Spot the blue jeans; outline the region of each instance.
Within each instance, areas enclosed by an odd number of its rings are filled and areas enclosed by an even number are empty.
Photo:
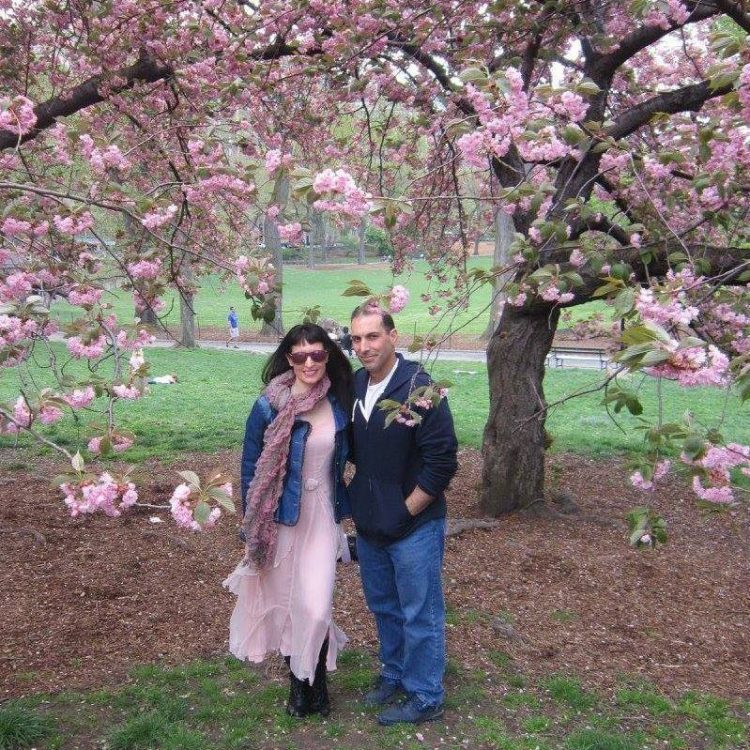
[[[425,523],[404,538],[383,547],[373,545],[359,535],[356,539],[364,594],[369,608],[375,616],[380,644],[381,677],[400,683],[405,692],[414,695],[425,706],[440,706],[444,700],[443,677],[445,666],[445,610],[441,574],[444,553],[445,518],[440,518]]]

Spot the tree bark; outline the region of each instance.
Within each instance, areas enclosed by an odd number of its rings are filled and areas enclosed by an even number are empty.
[[[506,304],[499,324],[489,344],[487,362],[490,387],[490,413],[484,432],[482,452],[484,458],[480,504],[483,512],[494,517],[527,507],[543,499],[545,448],[545,401],[543,387],[546,356],[550,349],[559,318],[559,308],[533,314]]]
[[[495,238],[493,256],[493,267],[507,267],[510,262],[510,247],[513,241],[515,229],[512,217],[499,208],[495,213],[494,220]],[[495,331],[499,322],[506,298],[504,287],[512,277],[512,271],[499,276],[494,280],[488,325],[481,338],[488,341]]]
[[[325,229],[323,215],[321,211],[311,209],[310,216],[310,223],[311,227],[310,236],[310,242],[308,258],[308,268],[314,268],[315,262],[315,251],[317,247],[321,252],[324,244]]]
[[[366,221],[363,219],[360,224],[358,232],[358,257],[357,261],[359,265],[364,265],[366,261]]]
[[[266,214],[264,221],[264,237],[266,253],[272,256],[275,270],[275,282],[283,289],[283,253],[276,219]],[[260,333],[264,336],[275,337],[284,335],[282,311],[283,291],[277,301],[273,320],[269,322],[263,322]],[[288,201],[290,188],[288,176],[284,174],[276,180],[272,202],[283,210]]]
[[[180,265],[180,275],[181,281],[178,287],[180,299],[180,317],[181,323],[179,345],[186,348],[192,349],[197,347],[194,304],[195,292],[195,280],[190,257],[186,254],[183,258]]]

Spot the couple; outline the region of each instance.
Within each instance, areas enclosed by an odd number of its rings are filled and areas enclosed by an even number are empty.
[[[391,315],[369,302],[352,313],[351,332],[354,349],[364,367],[353,375],[348,360],[320,326],[305,324],[291,328],[264,368],[262,379],[267,386],[248,417],[242,460],[242,487],[246,557],[224,584],[238,597],[230,624],[230,651],[239,658],[260,663],[269,652],[280,651],[290,668],[289,714],[298,717],[331,712],[325,672],[335,669],[338,652],[347,639],[331,618],[336,559],[346,552],[346,539],[337,522],[351,514],[357,529],[357,550],[366,602],[375,616],[379,637],[381,670],[373,689],[362,698],[365,705],[382,707],[377,720],[384,725],[433,720],[443,715],[445,651],[445,614],[441,576],[446,508],[444,492],[457,467],[457,442],[447,401],[422,412],[422,422],[412,427],[394,421],[386,428],[377,402],[385,398],[404,401],[411,390],[430,381],[418,365],[396,354],[397,333]],[[347,459],[355,464],[356,474],[347,488],[341,479]]]

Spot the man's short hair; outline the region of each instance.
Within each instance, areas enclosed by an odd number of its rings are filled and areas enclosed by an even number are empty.
[[[351,314],[351,320],[368,315],[376,315],[380,316],[384,328],[388,333],[396,328],[391,314],[386,311],[376,302],[372,300],[368,301],[356,307]]]

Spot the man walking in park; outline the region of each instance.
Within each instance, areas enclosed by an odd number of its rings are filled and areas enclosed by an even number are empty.
[[[238,348],[239,334],[239,323],[238,316],[233,306],[230,306],[228,316],[229,336],[225,343],[228,348],[231,341],[233,344],[234,348]]]
[[[430,378],[416,362],[405,359],[395,351],[398,336],[391,315],[370,302],[355,309],[351,322],[353,347],[363,366],[355,375],[355,402],[353,410],[353,448],[356,473],[349,487],[363,588],[369,609],[374,613],[379,634],[381,670],[374,688],[363,697],[366,706],[384,706],[377,719],[382,726],[401,722],[418,723],[436,719],[443,715],[445,652],[445,611],[442,584],[446,506],[444,492],[457,468],[457,443],[451,414],[445,398],[432,408],[419,409],[422,419],[416,426],[394,421],[385,427],[385,413],[375,405],[384,398],[404,402],[412,390],[430,383]]]

